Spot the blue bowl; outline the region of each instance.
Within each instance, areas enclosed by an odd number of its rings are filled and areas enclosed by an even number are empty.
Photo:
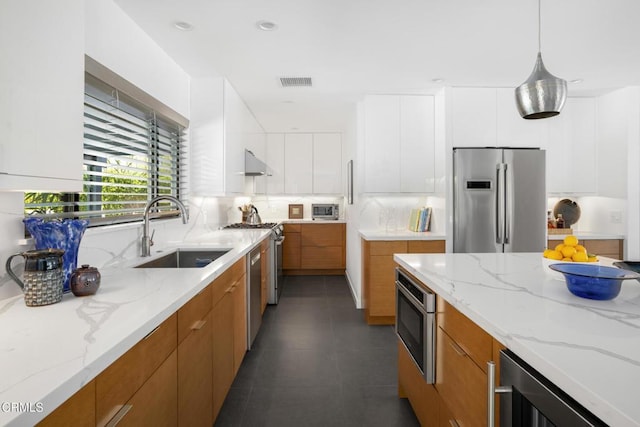
[[[613,267],[599,265],[583,264],[553,264],[548,267],[563,274],[568,288],[571,293],[579,297],[596,300],[609,300],[614,298],[620,293],[622,280],[631,279],[638,279],[640,275],[635,272]]]

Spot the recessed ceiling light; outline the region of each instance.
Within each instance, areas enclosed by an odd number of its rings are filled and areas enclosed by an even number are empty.
[[[432,79],[432,82],[436,83],[440,83],[444,82],[444,79],[442,78],[436,78]]]
[[[289,104],[291,104],[295,102],[290,100],[289,100],[286,100],[282,101],[282,103]]]
[[[193,25],[187,22],[181,21],[179,21],[174,23],[174,27],[182,31],[190,31],[194,29]]]
[[[582,78],[578,78],[576,79],[570,80],[570,83],[574,84],[578,84],[583,82],[583,79]]]
[[[263,31],[273,31],[277,29],[277,24],[273,22],[265,20],[261,20],[256,23],[257,28]]]
[[[299,128],[297,127],[291,127],[291,130],[299,130]]]

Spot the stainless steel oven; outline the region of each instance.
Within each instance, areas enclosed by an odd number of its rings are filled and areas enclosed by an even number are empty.
[[[405,273],[400,269],[396,267],[396,334],[404,345],[428,384],[433,384],[435,380],[435,313],[436,299],[435,294],[426,288],[417,284]]]
[[[500,426],[505,427],[558,427],[603,426],[607,425],[552,383],[533,368],[508,349],[500,352],[500,387],[494,385],[495,365],[490,361],[488,365],[488,426],[493,427],[495,423],[495,403],[494,396],[497,392],[500,396]]]

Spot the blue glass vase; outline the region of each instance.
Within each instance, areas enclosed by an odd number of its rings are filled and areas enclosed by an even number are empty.
[[[63,292],[70,292],[70,282],[71,276],[77,265],[78,252],[81,239],[89,223],[87,220],[69,219],[49,221],[45,221],[40,218],[25,218],[23,221],[27,230],[35,240],[35,248],[39,250],[51,248],[64,250],[63,261],[64,279]]]

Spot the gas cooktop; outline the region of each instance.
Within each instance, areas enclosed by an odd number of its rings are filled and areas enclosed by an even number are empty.
[[[265,229],[274,228],[277,224],[278,223],[269,222],[267,223],[256,224],[240,223],[236,223],[230,224],[224,227],[226,229]]]

